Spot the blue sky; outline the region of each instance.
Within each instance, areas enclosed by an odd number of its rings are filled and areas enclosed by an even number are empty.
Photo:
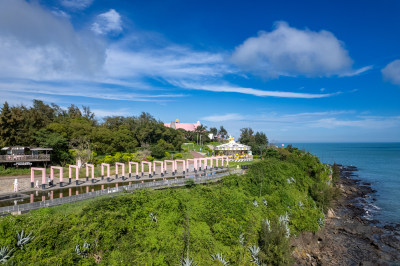
[[[232,135],[239,137],[240,128],[248,127],[265,132],[272,142],[361,142],[400,141],[400,21],[398,17],[400,5],[397,1],[136,1],[66,0],[28,1],[20,0],[0,0],[0,100],[15,105],[21,104],[30,105],[33,98],[66,107],[72,104],[90,106],[98,118],[115,115],[137,115],[144,111],[167,123],[178,118],[182,122],[201,122],[209,127],[224,125]]]

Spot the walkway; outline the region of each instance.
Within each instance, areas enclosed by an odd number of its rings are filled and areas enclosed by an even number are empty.
[[[201,153],[194,151],[190,151],[194,158],[204,158],[205,156]]]
[[[45,207],[49,207],[82,200],[93,198],[98,196],[111,194],[119,192],[137,190],[137,189],[150,188],[157,189],[170,187],[183,186],[185,185],[185,183],[189,178],[184,178],[176,178],[164,180],[160,180],[152,182],[148,182],[132,184],[94,191],[81,194],[67,196],[51,199],[17,205],[2,207],[0,209],[0,215],[5,215],[10,213],[19,214],[28,211]],[[196,184],[212,182],[215,182],[219,180],[223,177],[229,174],[229,169],[221,170],[214,171],[209,175],[201,176],[200,172],[194,175],[191,175]]]

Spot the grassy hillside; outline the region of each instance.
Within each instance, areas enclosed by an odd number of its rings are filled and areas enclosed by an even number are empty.
[[[221,252],[223,259],[234,265],[250,265],[252,261],[271,264],[290,264],[289,237],[304,231],[317,231],[323,224],[323,212],[327,207],[333,192],[329,177],[330,170],[315,157],[296,150],[292,153],[283,150],[250,167],[248,174],[242,176],[230,175],[220,183],[212,185],[196,185],[190,184],[185,188],[150,191],[142,190],[111,198],[103,198],[34,211],[20,216],[8,216],[0,219],[0,247],[16,248],[11,254],[7,263],[44,265],[65,264],[78,264],[89,265],[98,263],[110,265],[179,265],[181,259],[188,257],[200,265],[223,265],[217,260],[213,261],[211,256]],[[21,229],[35,237],[21,248],[17,247],[17,234]]]

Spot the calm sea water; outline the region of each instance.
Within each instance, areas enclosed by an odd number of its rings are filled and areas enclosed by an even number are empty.
[[[334,162],[345,165],[351,165],[356,166],[359,170],[358,175],[361,180],[371,183],[373,189],[377,190],[375,197],[378,200],[374,203],[377,207],[374,213],[375,218],[385,222],[400,223],[400,143],[294,143],[291,145],[307,151],[318,156],[322,162],[331,164]]]

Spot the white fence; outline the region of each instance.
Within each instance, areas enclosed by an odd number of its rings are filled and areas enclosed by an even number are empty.
[[[163,188],[180,185],[184,185],[186,181],[191,178],[177,178],[179,179],[173,179],[156,181],[152,182],[138,183],[130,185],[123,186],[110,188],[87,193],[49,200],[10,206],[2,207],[0,209],[0,215],[3,215],[11,213],[18,213],[41,208],[45,207],[49,207],[78,201],[96,197],[102,195],[106,195],[119,192],[128,191],[147,188]],[[229,174],[228,170],[223,172],[220,172],[213,175],[192,178],[196,183],[204,183],[208,181],[221,179],[224,176]]]

